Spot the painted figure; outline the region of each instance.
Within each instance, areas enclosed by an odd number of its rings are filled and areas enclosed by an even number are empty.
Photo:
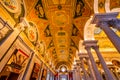
[[[41,4],[38,4],[36,8],[38,12],[38,16],[40,17],[44,17],[44,12],[43,8]]]

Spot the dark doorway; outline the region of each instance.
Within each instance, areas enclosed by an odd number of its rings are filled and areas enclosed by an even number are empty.
[[[19,75],[19,74],[11,72],[7,80],[17,80]]]

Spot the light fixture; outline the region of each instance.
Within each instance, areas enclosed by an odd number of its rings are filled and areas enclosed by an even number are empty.
[[[62,72],[66,72],[66,70],[67,70],[65,66],[62,66],[61,69]]]

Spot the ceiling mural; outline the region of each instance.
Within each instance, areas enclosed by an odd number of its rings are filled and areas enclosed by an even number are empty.
[[[71,0],[49,0],[47,1],[49,6],[54,5],[60,4],[63,5],[69,5],[71,2]]]
[[[52,52],[53,54],[57,54],[56,53],[55,47]]]
[[[110,0],[110,10],[116,8],[120,8],[120,0]]]
[[[15,1],[17,0],[2,0],[0,1],[2,5],[3,5],[10,15],[14,20],[16,23],[16,24],[20,22],[22,16],[23,18],[25,15],[25,8],[22,1],[21,0]]]
[[[72,36],[77,36],[79,31],[75,25],[73,23],[72,32]]]
[[[13,13],[17,12],[18,10],[19,4],[18,6],[18,1],[14,0],[2,0],[2,3],[7,10]]]
[[[83,0],[77,0],[76,4],[75,15],[74,17],[76,17],[74,18],[82,16],[82,12],[83,14],[85,4],[84,4]]]
[[[39,19],[40,18],[47,19],[45,13],[42,2],[43,1],[39,0],[35,6],[35,10],[37,10],[35,12]]]
[[[30,15],[29,14],[34,7],[33,6],[39,1],[37,0],[29,0],[31,1],[27,0],[24,0],[25,7],[27,11],[26,10],[26,15]]]
[[[48,49],[55,46],[54,45],[54,44],[52,39],[47,48]]]
[[[77,49],[78,51],[78,48],[74,41],[71,39],[71,41],[70,46],[71,46]]]
[[[35,50],[39,52],[39,55],[44,56],[45,52],[45,46],[44,42],[39,40],[39,41],[36,42],[35,46]]]
[[[84,5],[88,5],[88,6],[92,11],[93,9],[94,5],[93,7],[94,1],[95,0],[85,0],[83,1],[87,4]]]
[[[54,14],[52,20],[53,22],[52,23],[57,26],[66,26],[64,25],[68,24],[68,15],[64,12],[66,11],[57,11],[56,10],[55,15]]]
[[[28,22],[29,26],[25,27],[26,28],[24,32],[26,35],[25,39],[26,38],[27,39],[33,44],[35,51],[37,51],[39,55],[43,57],[47,63],[51,62],[53,66],[54,64],[56,69],[63,65],[68,66],[66,67],[71,68],[72,63],[73,65],[74,57],[76,57],[76,50],[80,49],[79,48],[79,42],[80,40],[84,40],[84,25],[85,27],[87,21],[94,15],[94,12],[104,13],[108,10],[105,11],[105,9],[109,9],[108,7],[108,3],[105,2],[110,2],[110,6],[110,10],[117,8],[120,8],[120,0],[1,0],[0,3],[1,3],[0,6],[2,6],[0,9],[5,8],[4,10],[13,18],[16,23],[19,23],[25,16],[25,20]],[[108,48],[110,49],[114,47],[105,34],[100,28],[95,28],[94,36],[96,40],[99,40],[98,44],[100,48],[100,49],[104,49]],[[95,2],[98,2],[98,4],[93,3]],[[108,42],[109,43],[104,43],[104,42]]]
[[[92,5],[89,0],[85,2],[84,0],[37,0],[39,1],[35,4],[34,5],[30,12],[27,16],[27,19],[33,22],[37,25],[38,31],[40,33],[39,35],[39,39],[43,41],[44,41],[46,48],[48,53],[44,53],[47,54],[51,54],[52,52],[52,63],[57,66],[56,67],[60,66],[60,64],[64,64],[69,67],[72,65],[72,61],[74,61],[75,53],[76,55],[76,50],[78,50],[78,46],[80,38],[81,39],[83,39],[83,31],[85,23],[89,18],[90,15],[93,14],[93,8],[89,6],[91,6]]]
[[[46,37],[51,37],[52,36],[50,31],[49,24],[44,31]]]
[[[73,63],[74,59],[74,58],[76,55],[76,50],[80,49],[79,48],[79,42],[80,40],[84,40],[84,27],[89,18],[94,15],[94,11],[95,9],[99,9],[95,11],[96,12],[103,13],[105,12],[105,8],[106,0],[97,0],[98,2],[98,4],[96,4],[97,8],[95,8],[94,0],[30,0],[32,1],[26,0],[19,0],[22,2],[17,2],[16,0],[6,0],[2,0],[2,4],[14,19],[16,22],[20,21],[20,17],[24,17],[25,15],[27,22],[28,20],[30,26],[27,27],[25,31],[27,37],[35,47],[35,50],[39,52],[39,55],[43,56],[47,62],[51,62],[53,64],[51,65],[56,65],[55,68],[57,68],[61,65],[64,65],[70,68]],[[106,48],[107,47],[112,48],[113,46],[107,38],[103,32],[100,28],[96,28],[94,34],[95,32],[95,39],[100,40],[102,40],[98,42],[98,44],[103,44],[99,46],[102,48]],[[118,0],[109,0],[110,2],[110,9],[119,8],[120,6],[120,1]],[[110,43],[109,44],[105,43],[104,44],[102,43],[106,41]],[[12,13],[16,11],[17,11],[18,9],[18,13]],[[9,5],[9,1],[12,3],[10,4]],[[23,3],[24,1],[24,5]],[[18,8],[19,6],[19,10]],[[98,36],[99,34],[99,38]]]
[[[26,28],[25,32],[28,38],[33,44],[34,46],[38,40],[38,31],[36,26],[34,26],[36,25],[31,22],[29,22],[29,26]]]

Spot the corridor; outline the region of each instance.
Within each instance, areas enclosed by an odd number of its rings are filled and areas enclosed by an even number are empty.
[[[0,80],[120,80],[120,0],[0,0]]]

